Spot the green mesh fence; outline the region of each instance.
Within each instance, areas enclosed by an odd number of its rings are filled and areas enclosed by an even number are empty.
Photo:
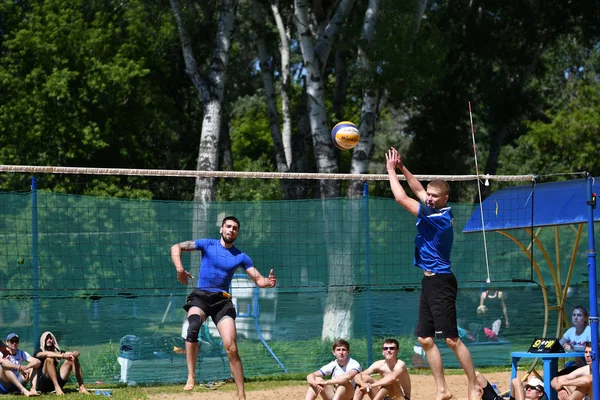
[[[170,245],[195,238],[194,229],[200,225],[208,237],[218,237],[220,219],[225,215],[235,215],[241,220],[241,233],[235,245],[250,255],[258,269],[265,275],[273,267],[279,281],[276,290],[255,290],[243,274],[233,282],[232,293],[237,307],[239,347],[246,376],[313,371],[331,359],[330,341],[321,340],[332,292],[342,300],[333,306],[349,308],[348,321],[353,357],[364,365],[379,357],[378,349],[383,337],[398,337],[402,344],[401,356],[409,365],[422,366],[425,359],[413,348],[417,340],[411,335],[416,324],[421,272],[412,266],[416,220],[390,198],[371,197],[318,200],[215,202],[209,205],[206,220],[197,220],[193,202],[106,198],[41,191],[21,193],[0,193],[0,324],[2,336],[14,331],[21,336],[21,348],[32,353],[41,331],[52,330],[64,348],[80,349],[87,381],[185,382],[186,372],[181,325],[185,315],[182,306],[191,288],[179,285],[169,254]],[[459,281],[458,320],[471,336],[464,339],[471,350],[476,365],[508,365],[510,350],[522,350],[543,330],[544,312],[541,290],[530,261],[512,240],[493,232],[486,233],[490,272],[494,285],[504,291],[511,324],[501,330],[499,340],[489,341],[482,330],[491,323],[475,312],[487,275],[482,234],[461,234],[462,228],[476,208],[474,204],[453,203],[455,234],[453,269]],[[229,377],[229,366],[214,325],[202,331],[198,380],[205,381]],[[567,303],[588,305],[585,237],[580,243]],[[561,243],[555,247],[553,234],[538,233],[552,257],[568,263],[577,230],[561,227]],[[183,265],[197,277],[198,260],[186,252]],[[525,230],[510,232],[525,243],[530,242],[532,233]],[[457,366],[454,356],[444,356],[445,366]],[[554,332],[557,322],[554,313],[548,323]],[[542,267],[545,281],[550,282],[553,277]],[[555,303],[557,294],[549,289],[550,302]]]

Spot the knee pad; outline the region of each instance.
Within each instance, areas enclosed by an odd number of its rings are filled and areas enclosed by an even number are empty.
[[[198,342],[199,331],[202,324],[201,315],[192,315],[188,317],[188,327],[186,341],[189,342],[194,343]]]

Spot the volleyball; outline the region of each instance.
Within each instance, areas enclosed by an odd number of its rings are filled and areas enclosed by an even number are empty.
[[[484,305],[481,305],[477,307],[477,314],[480,315],[484,315],[486,313],[487,309],[488,308]]]
[[[331,134],[332,140],[334,144],[338,149],[343,150],[349,150],[355,147],[358,143],[360,139],[360,133],[356,125],[349,121],[341,121],[332,128]]]

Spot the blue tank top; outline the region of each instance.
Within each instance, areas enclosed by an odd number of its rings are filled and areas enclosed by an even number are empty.
[[[418,233],[415,239],[415,246],[414,265],[431,272],[438,274],[446,274],[451,273],[451,265],[450,256],[453,243],[453,214],[450,207],[446,207],[441,209],[433,209],[424,204],[420,204],[416,225]]]

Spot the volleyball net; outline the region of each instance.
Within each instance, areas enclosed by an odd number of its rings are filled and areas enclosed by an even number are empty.
[[[332,359],[330,347],[333,337],[350,338],[353,357],[365,365],[378,357],[377,349],[384,336],[402,339],[403,347],[400,357],[417,366],[424,361],[412,347],[422,273],[413,266],[415,218],[393,200],[386,175],[296,174],[134,170],[1,166],[0,171],[0,297],[0,321],[4,335],[14,331],[21,337],[21,348],[32,352],[42,331],[53,331],[62,346],[81,350],[87,379],[107,381],[165,382],[186,381],[181,326],[185,316],[182,306],[196,282],[186,287],[178,284],[169,249],[173,244],[202,237],[218,238],[222,217],[234,214],[242,223],[236,246],[248,254],[264,276],[273,268],[278,280],[277,288],[257,290],[241,269],[233,281],[231,291],[236,305],[239,346],[246,377],[315,370]],[[500,233],[494,231],[462,233],[470,220],[479,219],[478,177],[417,176],[424,181],[441,178],[450,182],[455,234],[452,256],[453,270],[459,282],[458,319],[473,343],[495,341],[474,359],[476,365],[507,365],[512,347],[541,334],[543,326],[560,324],[560,315],[544,321],[544,302],[588,305],[585,260],[579,259],[568,269],[573,255],[584,252],[586,242],[573,224],[551,228],[560,230],[560,241],[532,225]],[[503,188],[527,188],[516,192],[515,210],[495,213],[496,224],[512,227],[515,219],[536,211],[529,201],[541,180],[530,176],[486,177],[493,191]],[[229,377],[228,363],[215,328],[210,322],[201,333],[198,380],[205,381]],[[490,323],[475,312],[481,291],[491,287],[504,291],[511,324],[495,338],[486,337],[483,328]],[[216,186],[216,201],[193,201],[197,180],[208,179]],[[184,253],[184,266],[197,278],[199,253]],[[324,179],[340,193],[340,197],[321,199]],[[541,284],[568,281],[569,299],[563,285]],[[346,195],[356,184],[361,188],[351,196]]]

